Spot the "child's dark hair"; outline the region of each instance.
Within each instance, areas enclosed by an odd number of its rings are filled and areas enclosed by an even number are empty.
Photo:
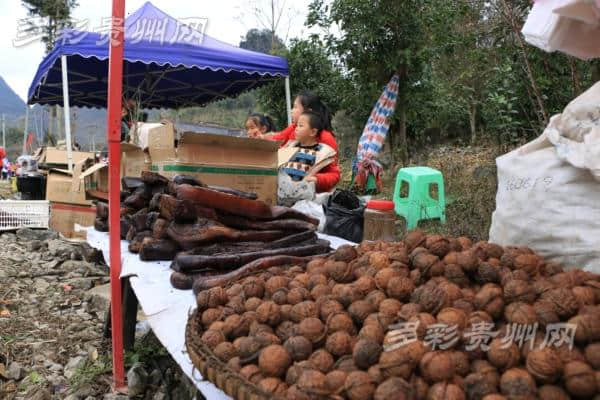
[[[311,111],[317,114],[321,117],[323,129],[327,130],[333,133],[331,122],[332,118],[331,114],[329,110],[318,95],[308,91],[304,91],[297,96],[302,106],[305,111]]]
[[[261,127],[265,126],[267,128],[265,132],[272,132],[276,131],[275,125],[273,120],[270,116],[266,114],[257,113],[253,113],[249,115],[248,116],[246,121],[251,120],[255,123],[256,126]]]
[[[316,133],[317,138],[319,137],[321,133],[324,128],[324,124],[322,116],[317,113],[313,111],[305,111],[300,115],[302,116],[306,116],[308,119],[309,124],[311,129],[317,129],[317,135]]]

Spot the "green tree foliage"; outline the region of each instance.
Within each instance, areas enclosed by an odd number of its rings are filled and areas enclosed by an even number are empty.
[[[30,16],[35,17],[40,17],[45,18],[47,22],[43,27],[43,34],[42,39],[46,46],[46,51],[50,52],[54,46],[54,43],[60,30],[66,27],[72,27],[70,19],[72,9],[78,6],[77,0],[22,0],[23,6],[27,9]],[[29,30],[38,29],[38,26],[31,26]]]
[[[347,83],[341,72],[340,67],[336,65],[329,55],[323,43],[317,37],[310,40],[292,39],[289,49],[283,49],[277,54],[288,59],[290,74],[290,89],[293,97],[304,91],[310,91],[320,96],[324,102],[329,108],[332,114],[340,110],[344,99],[344,94],[348,92]],[[262,109],[275,119],[277,127],[281,128],[287,125],[287,118],[284,81],[280,79],[274,83],[257,90],[258,101]]]
[[[238,47],[250,50],[269,54],[275,51],[279,51],[285,47],[283,41],[276,35],[273,40],[272,32],[267,29],[260,30],[258,29],[250,29],[242,39]]]

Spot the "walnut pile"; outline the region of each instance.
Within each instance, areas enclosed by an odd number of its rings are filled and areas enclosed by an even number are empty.
[[[565,271],[524,247],[503,247],[487,242],[472,243],[468,238],[446,238],[439,235],[427,235],[418,230],[410,232],[400,243],[365,242],[356,247],[343,246],[329,256],[312,260],[305,266],[277,267],[243,279],[226,288],[214,288],[197,294],[198,308],[193,316],[201,327],[198,337],[228,367],[269,396],[291,399],[460,399],[477,400],[508,399],[600,399],[600,276],[577,269]]]

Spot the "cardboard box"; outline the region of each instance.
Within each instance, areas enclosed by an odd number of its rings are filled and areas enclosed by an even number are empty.
[[[75,239],[86,239],[86,232],[76,232],[75,227],[76,224],[84,227],[93,226],[96,216],[96,208],[92,206],[85,206],[52,202],[50,203],[50,214],[49,227],[53,230],[58,232],[68,238]]]
[[[176,149],[171,145],[174,141],[174,131],[167,130],[149,132],[149,151],[152,162],[152,171],[167,177],[172,177],[178,174],[192,175],[209,185],[225,186],[244,191],[256,193],[260,199],[270,204],[276,204],[277,198],[278,152],[279,142],[210,134],[203,134],[187,132],[183,134]]]
[[[79,177],[86,168],[93,160],[83,160],[73,166],[72,172],[61,169],[50,169],[48,172],[46,190],[46,200],[54,202],[89,206],[93,203],[86,198],[85,190],[76,190],[80,181]]]
[[[66,166],[68,162],[67,155],[67,151],[59,149],[52,147],[46,147],[36,152],[36,156],[38,159],[38,164],[44,164],[61,166],[62,165]],[[91,152],[83,152],[73,151],[72,153],[73,163],[76,164],[87,159],[94,159],[95,154]]]

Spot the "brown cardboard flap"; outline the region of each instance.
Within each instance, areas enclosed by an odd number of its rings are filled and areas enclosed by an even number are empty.
[[[148,129],[146,135],[147,135],[148,149],[151,158],[156,161],[171,160],[176,158],[175,141],[175,129],[172,123],[168,123],[164,124],[157,124],[151,128]]]
[[[186,163],[199,163],[223,166],[234,165],[248,167],[271,168],[277,168],[277,155],[278,143],[271,141],[211,134],[199,134],[187,132],[182,136],[177,149],[177,157],[178,161]]]
[[[67,164],[67,151],[58,149],[53,147],[46,147],[44,157],[39,161],[47,164]],[[89,152],[84,152],[72,151],[73,162],[75,164],[89,158],[93,160],[96,154]]]

